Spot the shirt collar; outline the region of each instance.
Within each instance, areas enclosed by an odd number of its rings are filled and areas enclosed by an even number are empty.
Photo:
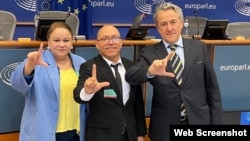
[[[179,47],[183,47],[181,48],[185,47],[183,45],[183,41],[181,35],[180,37],[175,44]],[[169,47],[167,46],[171,45],[164,40],[162,40],[165,47]]]
[[[120,57],[117,63],[113,62],[102,56],[105,61],[106,61],[109,66],[111,66],[112,63],[114,65],[120,63],[122,66],[122,62]]]

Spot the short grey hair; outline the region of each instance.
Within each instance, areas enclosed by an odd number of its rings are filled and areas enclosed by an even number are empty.
[[[182,9],[178,6],[170,2],[166,2],[168,3],[163,3],[158,5],[155,10],[153,17],[154,21],[157,26],[158,23],[157,18],[159,11],[165,11],[171,9],[175,11],[175,12],[179,14],[179,18],[183,20],[184,16],[183,18],[183,13]]]

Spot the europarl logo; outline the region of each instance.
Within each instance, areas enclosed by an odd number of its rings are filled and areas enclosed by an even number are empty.
[[[6,66],[3,68],[2,69],[0,72],[0,78],[2,81],[3,82],[8,85],[10,85],[10,77],[12,73],[17,67],[18,66],[23,62],[18,62],[16,63],[10,64]]]
[[[15,0],[16,4],[20,7],[26,10],[31,11],[37,11],[37,0],[19,0]],[[38,0],[39,1],[41,0]]]
[[[235,4],[235,8],[237,12],[241,14],[246,16],[250,16],[250,1],[248,0],[237,0]]]
[[[148,14],[153,14],[154,11],[153,11],[158,4],[164,3],[167,1],[163,0],[154,0],[150,1],[153,3],[146,3],[146,0],[134,0],[134,4],[137,10],[138,10],[143,13]]]
[[[29,11],[33,11],[35,12],[40,10],[41,12],[41,10],[44,11],[49,10],[51,7],[50,2],[53,0],[15,0],[15,3],[20,7],[24,9]],[[58,0],[58,2],[62,2],[65,0]]]

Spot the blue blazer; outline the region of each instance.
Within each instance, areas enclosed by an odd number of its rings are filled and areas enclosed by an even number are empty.
[[[22,93],[25,99],[25,104],[23,112],[20,130],[20,134],[19,141],[55,141],[55,136],[56,130],[59,111],[59,107],[60,83],[59,71],[54,58],[50,50],[44,50],[42,56],[43,60],[48,63],[49,67],[46,67],[39,65],[35,67],[34,73],[30,83],[28,84],[24,78],[23,71],[25,62],[28,60],[26,58],[23,63],[18,66],[11,76],[11,87],[21,93]],[[86,60],[72,53],[69,53],[72,60],[74,69],[78,76],[80,65]],[[86,105],[81,103],[81,127],[85,127]],[[80,135],[81,141],[85,138],[83,136],[86,128],[83,128]],[[73,93],[72,96],[73,99]]]

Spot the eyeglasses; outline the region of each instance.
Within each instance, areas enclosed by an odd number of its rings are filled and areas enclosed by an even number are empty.
[[[111,39],[112,41],[112,42],[116,43],[121,40],[121,37],[106,37],[102,38],[96,41],[102,41],[100,42],[106,43],[110,42]]]

